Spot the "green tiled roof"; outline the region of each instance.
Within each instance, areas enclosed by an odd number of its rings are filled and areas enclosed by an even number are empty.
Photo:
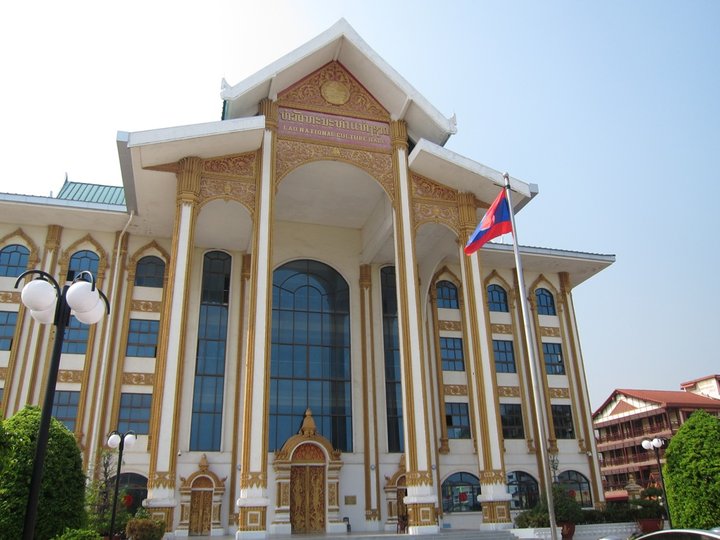
[[[60,199],[83,202],[98,203],[114,205],[126,205],[123,186],[112,186],[74,182],[66,180],[56,198]]]

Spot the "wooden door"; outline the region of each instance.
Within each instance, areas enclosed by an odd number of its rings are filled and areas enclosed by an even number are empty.
[[[212,500],[213,492],[209,490],[192,490],[191,495],[190,508],[189,531],[189,535],[210,535],[211,531]]]
[[[291,529],[293,533],[325,533],[325,470],[323,466],[301,465],[293,465],[291,469],[290,490],[291,494],[290,513]]]

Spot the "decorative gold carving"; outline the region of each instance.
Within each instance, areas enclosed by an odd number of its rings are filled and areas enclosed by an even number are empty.
[[[71,383],[81,383],[83,376],[83,371],[79,370],[59,370],[57,380],[58,382]]]
[[[296,448],[292,455],[293,462],[311,462],[316,463],[318,462],[325,463],[325,456],[322,450],[317,445],[310,443],[300,445]]]
[[[437,522],[436,512],[434,504],[430,503],[411,503],[407,505],[408,526],[431,526],[436,524]]]
[[[61,226],[57,225],[48,226],[47,234],[45,242],[45,248],[48,250],[54,250],[58,247],[62,230],[63,230]]]
[[[265,531],[266,515],[267,510],[266,507],[259,506],[253,507],[249,506],[245,507],[241,506],[239,509],[238,518],[238,529],[241,531]]]
[[[156,471],[148,480],[148,489],[155,488],[165,488],[174,489],[175,484],[174,479],[169,472],[160,472]]]
[[[561,336],[559,327],[551,327],[541,326],[540,329],[540,335],[543,337],[559,337]]]
[[[276,170],[276,181],[278,185],[287,174],[296,168],[306,163],[324,160],[343,161],[354,165],[362,169],[378,181],[385,190],[391,200],[394,200],[394,184],[391,155],[363,150],[336,147],[285,139],[277,139],[276,146],[277,163]]]
[[[122,374],[122,383],[129,385],[147,385],[151,386],[154,385],[155,377],[154,373],[131,372],[127,372]]]
[[[411,173],[411,178],[412,194],[415,199],[425,199],[429,201],[436,202],[444,201],[456,206],[458,199],[458,191],[443,185],[417,174]]]
[[[235,200],[239,202],[249,210],[250,214],[254,214],[256,197],[256,187],[254,180],[250,181],[241,181],[226,179],[225,180],[208,178],[203,177],[200,184],[200,200],[204,203],[212,199]]]
[[[414,200],[413,203],[414,225],[416,230],[421,225],[428,222],[445,224],[453,231],[459,234],[460,228],[459,229],[458,210],[456,206],[449,206],[423,201]]]
[[[481,471],[481,483],[486,484],[503,484],[506,480],[504,472],[501,470],[490,470],[486,471]]]
[[[511,517],[509,505],[509,501],[488,501],[483,503],[483,522],[488,523],[507,523],[511,521]]]
[[[0,380],[4,380],[7,378],[8,368],[6,367],[0,367]]]
[[[8,303],[19,304],[21,301],[21,295],[20,291],[0,291],[0,303]]]
[[[332,61],[278,95],[278,104],[284,107],[295,107],[303,109],[334,113],[342,112],[358,117],[382,121],[389,121],[389,114],[375,98],[338,62]]]
[[[290,484],[287,482],[279,483],[279,506],[284,507],[288,507],[290,500]]]
[[[415,486],[432,485],[432,475],[430,471],[411,471],[407,473],[406,478],[407,486]]]
[[[438,329],[441,331],[462,331],[462,324],[460,321],[456,321],[438,320]]]
[[[257,152],[249,152],[247,153],[217,158],[207,159],[203,161],[203,172],[236,177],[244,177],[251,180],[255,178],[257,161]]]
[[[133,300],[131,304],[131,311],[148,312],[161,312],[162,308],[162,302],[158,301],[140,300]]]
[[[568,388],[552,387],[548,389],[550,398],[569,398],[570,396]]]
[[[491,332],[494,334],[512,334],[512,324],[491,324]]]
[[[325,528],[325,471],[323,467],[313,466],[291,466],[291,477],[290,481],[291,497],[290,507],[291,527],[293,533],[315,533],[324,532]]]
[[[240,488],[265,487],[266,483],[265,473],[261,472],[243,472],[240,476]]]
[[[513,386],[498,386],[498,393],[499,397],[520,397],[520,388]]]
[[[328,504],[335,507],[339,506],[338,485],[334,482],[328,484],[327,489],[328,487]]]
[[[453,396],[464,396],[468,395],[467,385],[449,384],[444,386],[444,395]]]

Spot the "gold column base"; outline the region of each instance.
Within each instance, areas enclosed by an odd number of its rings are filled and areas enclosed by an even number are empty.
[[[246,507],[240,507],[238,514],[238,531],[241,532],[245,531],[250,532],[266,531],[266,522],[267,508],[263,506],[248,506]]]
[[[412,527],[415,526],[433,526],[438,525],[436,509],[434,503],[411,503],[406,505],[408,514],[408,526]]]
[[[482,503],[483,517],[483,523],[508,523],[512,522],[510,511],[510,501],[488,501]]]
[[[165,532],[171,532],[174,516],[174,507],[149,507],[151,508],[146,508],[152,519],[164,522],[165,526]]]

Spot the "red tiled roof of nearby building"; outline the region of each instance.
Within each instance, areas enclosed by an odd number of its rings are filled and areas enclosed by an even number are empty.
[[[685,382],[681,383],[680,387],[683,388],[690,386],[692,386],[699,382],[704,381],[711,379],[715,379],[719,381],[720,381],[720,374],[716,374],[714,375],[710,375]]]
[[[715,399],[684,391],[647,390],[629,389],[616,389],[598,409],[593,414],[593,418],[605,410],[617,395],[620,394],[633,398],[656,403],[661,406],[666,407],[693,407],[700,408],[707,407],[713,409],[720,409],[720,400]]]

